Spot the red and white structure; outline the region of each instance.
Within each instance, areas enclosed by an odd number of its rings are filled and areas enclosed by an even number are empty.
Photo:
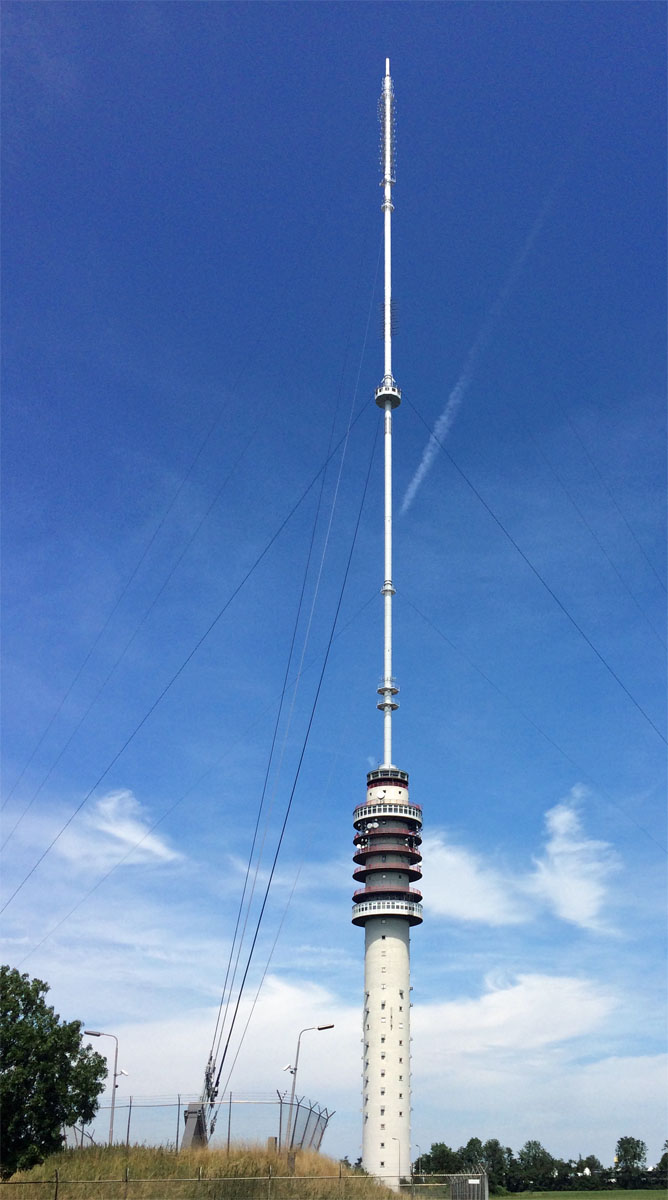
[[[384,415],[385,488],[384,493],[384,671],[378,690],[384,725],[382,764],[367,775],[367,799],[354,810],[355,879],[361,886],[354,894],[352,921],[365,929],[365,992],[363,1026],[363,1168],[396,1189],[401,1177],[410,1175],[411,1159],[410,1130],[410,927],[422,923],[421,893],[411,886],[420,879],[422,810],[409,801],[408,775],[392,763],[392,716],[397,707],[398,688],[392,672],[392,598],[395,593],[392,578],[392,412],[400,404],[401,394],[392,374],[391,218],[394,177],[394,93],[388,60],[379,103],[384,226],[384,377],[374,396]]]

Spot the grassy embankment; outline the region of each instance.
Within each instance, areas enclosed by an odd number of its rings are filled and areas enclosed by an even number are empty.
[[[175,1153],[167,1149],[136,1146],[95,1147],[63,1151],[28,1171],[17,1172],[0,1191],[6,1200],[50,1200],[55,1191],[54,1178],[58,1171],[58,1200],[219,1200],[314,1200],[395,1200],[395,1194],[367,1177],[357,1174],[337,1161],[311,1151],[296,1152],[294,1177],[289,1176],[286,1155],[269,1152],[261,1146],[232,1146],[229,1156],[225,1150],[204,1150]],[[48,1180],[52,1186],[30,1186],[31,1181]]]
[[[138,1146],[95,1147],[60,1152],[29,1171],[16,1173],[0,1190],[6,1200],[51,1200],[55,1193],[55,1176],[58,1172],[58,1200],[244,1200],[396,1200],[396,1194],[334,1160],[313,1152],[296,1152],[295,1175],[289,1177],[286,1154],[272,1153],[260,1146],[232,1146],[229,1156],[225,1150],[206,1150],[175,1153],[167,1149]],[[518,1193],[518,1200],[610,1200],[668,1200],[668,1190],[619,1190],[600,1191],[536,1192]],[[437,1200],[448,1192],[435,1181],[424,1187],[415,1186],[415,1200]],[[405,1198],[412,1192],[409,1185],[402,1188]]]

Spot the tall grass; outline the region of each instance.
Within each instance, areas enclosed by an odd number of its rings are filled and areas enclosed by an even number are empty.
[[[91,1147],[61,1151],[29,1171],[18,1172],[0,1190],[6,1200],[48,1200],[55,1194],[55,1177],[58,1173],[58,1200],[233,1200],[395,1200],[395,1193],[334,1160],[312,1151],[295,1151],[294,1176],[288,1168],[287,1154],[270,1151],[257,1144],[231,1146],[229,1154],[223,1149],[186,1150],[175,1154],[173,1150],[139,1145],[135,1146]],[[51,1186],[38,1185],[37,1181],[50,1181]]]

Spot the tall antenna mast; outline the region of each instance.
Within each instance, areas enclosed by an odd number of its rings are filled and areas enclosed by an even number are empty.
[[[392,200],[392,188],[395,182],[395,129],[394,92],[388,57],[379,105],[381,136],[380,147],[383,195],[382,210],[384,214],[384,295],[383,318],[384,350],[384,375],[382,383],[375,391],[375,401],[384,411],[384,462],[385,470],[384,523],[385,539],[383,596],[384,602],[384,671],[378,691],[381,698],[377,706],[384,713],[383,766],[392,766],[392,713],[399,706],[395,698],[399,690],[392,673],[392,598],[395,592],[392,580],[392,410],[400,404],[401,394],[392,374],[392,332],[393,316],[391,266],[391,219],[394,208]]]
[[[354,809],[354,879],[361,885],[353,894],[352,922],[365,930],[363,1037],[363,1114],[362,1163],[365,1170],[399,1192],[402,1178],[410,1173],[411,1154],[410,1137],[410,928],[422,923],[422,893],[411,886],[421,878],[422,808],[409,800],[409,775],[392,764],[392,718],[398,691],[392,672],[392,598],[395,591],[392,579],[392,410],[400,404],[401,394],[392,374],[391,218],[394,180],[394,91],[387,58],[379,105],[385,250],[384,331],[384,377],[374,396],[384,415],[384,449],[385,471],[384,498],[384,671],[378,691],[384,719],[383,762],[367,774],[366,799]]]

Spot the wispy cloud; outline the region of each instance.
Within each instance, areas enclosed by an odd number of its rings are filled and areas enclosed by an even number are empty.
[[[543,901],[561,919],[586,928],[602,929],[601,914],[606,895],[605,881],[618,864],[608,843],[587,838],[583,831],[580,817],[574,805],[583,794],[582,789],[575,788],[568,801],[563,801],[547,812],[546,823],[549,836],[542,856],[536,860],[534,871],[524,885],[528,893]]]
[[[439,1025],[442,1032],[439,1040],[443,1053],[480,1053],[492,1048],[523,1051],[560,1043],[589,1034],[599,1027],[614,1008],[614,999],[589,980],[570,977],[526,973],[502,986],[495,986],[493,979],[488,976],[482,996],[427,1006],[418,1012],[415,1019],[415,1028],[424,1034],[423,1026]],[[437,1064],[426,1061],[421,1068],[428,1074],[437,1069]]]
[[[482,923],[492,926],[528,923],[546,910],[558,918],[584,928],[606,930],[602,915],[607,896],[606,880],[617,867],[617,861],[607,843],[586,837],[577,807],[585,795],[585,789],[578,785],[562,800],[545,814],[546,838],[542,851],[533,858],[533,866],[525,869],[499,867],[481,855],[451,841],[445,834],[425,839],[424,851],[430,912],[450,919]]]
[[[173,863],[181,859],[182,855],[171,847],[165,839],[150,831],[150,822],[144,808],[130,790],[123,789],[110,792],[100,798],[82,818],[80,828],[69,828],[55,847],[56,853],[89,871],[107,869],[118,862],[120,853],[131,851],[125,861],[132,866],[142,866]]]
[[[445,917],[494,925],[504,925],[524,922],[527,918],[527,907],[509,886],[509,877],[489,864],[483,856],[451,842],[442,836],[425,838],[423,851],[427,869],[428,882],[425,886],[430,912]]]
[[[429,471],[442,443],[447,436],[456,418],[459,409],[472,383],[476,369],[488,345],[497,323],[518,281],[536,240],[542,229],[556,192],[556,184],[550,191],[532,225],[524,242],[512,263],[506,278],[479,330],[468,352],[459,376],[449,396],[424,449],[420,463],[407,487],[400,510],[402,515],[408,511]]]

